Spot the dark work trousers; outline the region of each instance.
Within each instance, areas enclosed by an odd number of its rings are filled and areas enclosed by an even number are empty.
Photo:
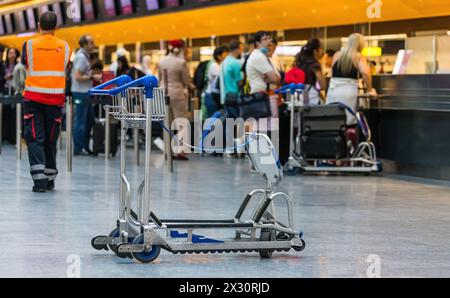
[[[27,142],[30,166],[30,172],[36,187],[42,188],[46,188],[50,180],[54,181],[58,173],[56,166],[57,140],[60,133],[62,118],[62,108],[58,106],[54,106],[46,105],[31,101],[24,100],[24,137]]]

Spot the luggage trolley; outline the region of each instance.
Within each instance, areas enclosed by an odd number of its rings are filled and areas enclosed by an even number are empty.
[[[150,179],[151,129],[152,122],[162,123],[165,117],[164,90],[157,88],[158,80],[150,75],[132,82],[128,82],[112,90],[101,90],[106,86],[100,86],[91,90],[90,94],[113,96],[114,105],[110,108],[114,117],[122,122],[121,141],[121,186],[119,218],[115,229],[107,236],[98,236],[92,239],[91,244],[97,250],[111,250],[120,258],[133,258],[142,263],[150,263],[157,259],[162,248],[174,254],[258,252],[262,258],[270,258],[274,251],[304,250],[305,244],[302,238],[303,233],[293,228],[292,202],[286,194],[274,191],[284,175],[272,143],[266,135],[258,134],[246,134],[246,151],[256,171],[265,177],[267,186],[263,189],[257,189],[246,195],[233,220],[204,220],[160,219],[151,211],[150,204]],[[137,215],[131,208],[131,188],[125,174],[125,153],[124,138],[126,129],[137,127],[146,131],[145,179],[138,188],[137,201]],[[217,230],[219,229],[232,230],[235,236],[229,239],[214,239],[194,234],[194,230]],[[274,200],[282,200],[286,203],[288,223],[284,224],[275,218]],[[246,219],[242,218],[249,205],[250,201],[254,201],[259,197],[251,216]]]
[[[314,173],[324,172],[333,173],[378,173],[382,171],[382,164],[377,158],[375,146],[372,141],[372,133],[363,112],[355,112],[349,107],[342,103],[334,103],[324,106],[310,106],[299,104],[295,105],[295,94],[299,92],[295,90],[299,88],[294,84],[290,84],[276,91],[279,93],[287,93],[289,98],[291,98],[291,143],[289,163],[286,166],[287,173],[292,175],[309,172]],[[312,142],[315,142],[313,147],[320,149],[325,149],[326,144],[323,137],[323,132],[337,131],[343,134],[347,128],[346,123],[346,111],[357,118],[357,126],[361,132],[363,140],[354,147],[346,144],[341,140],[345,148],[338,149],[339,152],[333,153],[334,157],[317,154],[310,156],[306,153],[307,145],[311,146]],[[369,95],[363,94],[358,97],[359,102],[367,107],[367,103],[371,98]],[[299,132],[295,138],[293,133],[294,127],[294,115],[299,114],[298,119]],[[339,122],[343,122],[336,127],[329,126]],[[319,138],[314,139],[312,134],[316,134]],[[329,137],[333,140],[337,137],[333,135]],[[310,140],[307,131],[311,136]],[[346,151],[345,155],[342,151]]]

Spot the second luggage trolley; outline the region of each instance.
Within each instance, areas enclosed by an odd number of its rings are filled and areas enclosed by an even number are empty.
[[[158,87],[157,77],[149,76],[133,81],[129,77],[123,76],[90,90],[90,95],[107,95],[113,97],[113,105],[109,107],[112,115],[121,122],[121,183],[119,213],[116,228],[107,236],[98,236],[92,239],[91,244],[97,250],[111,250],[120,258],[133,258],[143,263],[150,263],[158,258],[161,248],[175,254],[259,252],[261,258],[270,258],[274,251],[304,250],[305,244],[302,238],[303,233],[293,228],[292,202],[288,196],[281,192],[275,192],[276,187],[283,177],[283,172],[273,145],[267,135],[257,134],[246,134],[246,150],[255,170],[265,177],[267,186],[263,189],[257,189],[249,193],[244,199],[234,218],[230,220],[210,220],[160,219],[150,209],[150,177],[151,133],[152,122],[162,123],[166,115],[164,90]],[[126,176],[126,159],[125,142],[126,130],[130,128],[137,128],[146,130],[145,153],[145,177],[138,189],[137,198],[137,213],[131,209],[131,187]],[[234,231],[234,237],[229,239],[214,239],[194,234],[194,230],[217,230],[225,229]],[[280,199],[286,202],[288,223],[282,223],[276,219],[273,201]],[[249,202],[258,199],[249,219],[243,219],[244,212],[249,208]],[[103,90],[110,85],[118,85],[113,90]]]
[[[375,146],[372,142],[372,134],[366,118],[362,112],[354,112],[351,108],[344,104],[339,102],[333,103],[323,106],[309,106],[302,101],[302,96],[303,84],[290,84],[276,90],[276,93],[286,94],[288,103],[290,106],[290,156],[288,162],[285,166],[286,172],[291,175],[295,175],[301,173],[318,173],[322,172],[333,173],[378,173],[382,171],[382,164],[377,158],[376,150]],[[346,113],[353,115],[357,121],[357,126],[361,133],[363,140],[350,150],[346,149],[346,156],[337,157],[321,156],[315,156],[311,157],[305,154],[305,140],[308,140],[305,131],[322,133],[332,131],[339,131],[343,133],[348,128],[346,124]],[[341,120],[344,123],[337,127],[331,127],[335,122],[335,117],[343,116]],[[365,94],[358,96],[358,100],[370,100],[370,96]],[[298,131],[295,135],[294,130],[297,121]],[[318,143],[321,147],[326,146],[325,143]],[[330,136],[332,140],[336,136]],[[337,156],[341,153],[336,153]]]

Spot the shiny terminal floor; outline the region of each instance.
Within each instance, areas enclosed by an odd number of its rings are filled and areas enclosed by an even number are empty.
[[[80,258],[80,277],[196,277],[205,278],[224,277],[261,278],[284,277],[366,277],[374,256],[379,259],[380,277],[444,277],[450,275],[450,183],[395,176],[307,176],[285,177],[278,189],[288,193],[294,201],[295,228],[303,230],[307,248],[302,252],[274,253],[273,259],[262,259],[256,254],[174,255],[164,251],[154,264],[141,264],[129,259],[119,259],[110,252],[93,250],[90,243],[92,237],[108,233],[114,228],[118,210],[119,176],[119,158],[107,161],[99,157],[75,157],[72,175],[66,172],[65,156],[63,151],[58,156],[60,173],[55,192],[43,194],[31,193],[32,182],[28,172],[28,159],[25,151],[23,161],[16,161],[14,147],[4,146],[0,159],[0,199],[2,206],[0,210],[0,235],[2,242],[0,249],[0,277],[67,277],[73,257]],[[152,162],[152,207],[160,217],[175,217],[201,219],[232,219],[247,191],[264,186],[264,179],[249,171],[249,163],[244,159],[193,156],[189,162],[177,162],[173,175],[166,170],[163,155],[155,153]],[[143,175],[143,167],[133,166],[131,154],[128,172],[135,186]],[[282,206],[276,205],[278,215],[284,217]]]

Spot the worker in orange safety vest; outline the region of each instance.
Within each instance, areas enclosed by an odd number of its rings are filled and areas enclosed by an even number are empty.
[[[53,190],[55,186],[54,182],[58,173],[56,165],[57,140],[59,136],[62,120],[62,108],[65,102],[66,72],[71,54],[71,50],[67,42],[55,37],[55,32],[57,28],[57,17],[54,12],[48,11],[42,14],[39,19],[40,36],[24,43],[22,60],[27,69],[27,78],[25,83],[24,100],[24,137],[27,142],[30,166],[30,172],[34,182],[33,192],[44,192]]]

